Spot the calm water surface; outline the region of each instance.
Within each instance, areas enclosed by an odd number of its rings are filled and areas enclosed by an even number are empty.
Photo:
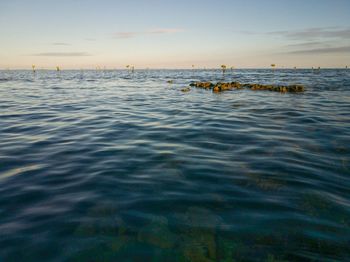
[[[308,70],[239,70],[225,74],[225,81],[278,84],[304,84],[307,90],[301,94],[284,94],[265,91],[237,90],[216,94],[206,90],[194,89],[187,93],[180,92],[193,80],[223,81],[219,71],[144,70],[131,74],[125,71],[39,71],[34,74],[30,71],[0,71],[0,261],[254,261],[350,261],[350,70],[323,70],[319,72]]]

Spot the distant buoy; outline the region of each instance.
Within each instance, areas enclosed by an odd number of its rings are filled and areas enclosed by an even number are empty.
[[[56,71],[60,71],[60,67],[58,66],[56,66]]]
[[[36,67],[33,63],[32,68],[33,73],[35,73],[36,72],[35,67]]]

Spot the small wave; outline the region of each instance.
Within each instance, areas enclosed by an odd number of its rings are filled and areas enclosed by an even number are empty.
[[[0,173],[0,180],[11,177],[22,174],[23,173],[30,171],[32,171],[40,169],[44,166],[39,164],[33,164],[35,165],[30,165],[22,167],[15,168],[2,173],[1,175]]]

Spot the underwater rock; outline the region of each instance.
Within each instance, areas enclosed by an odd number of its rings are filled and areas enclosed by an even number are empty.
[[[114,205],[103,203],[104,204],[99,204],[89,209],[85,217],[75,230],[75,234],[79,236],[89,237],[102,236],[115,236],[119,234],[123,234],[125,231],[125,224],[121,217],[118,214],[118,208]]]
[[[175,82],[172,80],[168,80],[167,83],[169,84],[173,84]]]
[[[123,234],[125,231],[125,226],[124,222],[121,218],[117,217],[111,217],[109,218],[90,218],[83,222],[76,228],[75,233],[76,235],[81,236],[87,237],[106,236],[115,236],[119,234]]]
[[[246,174],[251,180],[251,182],[249,182],[249,185],[253,185],[258,187],[263,190],[280,190],[285,186],[285,182],[283,180],[261,174],[252,173],[248,173]]]
[[[217,260],[220,261],[243,261],[245,256],[246,257],[249,250],[249,246],[244,245],[239,239],[235,239],[235,240],[224,238],[220,235],[217,239],[217,247],[218,245]]]
[[[251,84],[242,84],[238,82],[229,82],[223,83],[219,82],[215,84],[210,82],[194,82],[189,85],[194,87],[213,90],[213,92],[220,92],[229,90],[247,88],[253,90],[265,90],[285,93],[286,92],[304,92],[305,88],[301,85],[295,85],[283,86],[273,85]]]
[[[188,245],[189,246],[184,249],[184,257],[189,261],[212,262],[216,260],[207,257],[205,248],[197,245],[197,243],[195,243]]]
[[[184,88],[182,88],[181,91],[184,92],[189,92],[191,89],[188,87]]]
[[[216,230],[219,224],[221,224],[221,218],[215,215],[206,209],[195,207],[190,207],[185,214],[179,216],[178,218],[186,227],[180,228],[181,234],[181,246],[182,252],[186,258],[190,261],[216,261],[217,255]]]
[[[175,234],[170,231],[168,225],[168,220],[164,217],[155,217],[152,221],[141,230],[138,235],[138,241],[150,244],[161,248],[166,249],[174,247],[177,238]]]
[[[307,214],[315,217],[323,215],[334,215],[334,210],[332,210],[331,202],[325,197],[319,194],[305,193],[302,198],[301,209]]]
[[[114,252],[117,252],[124,248],[125,248],[129,245],[136,242],[136,239],[133,238],[129,236],[125,235],[119,235],[115,237],[114,237],[110,243],[108,243],[108,247]]]

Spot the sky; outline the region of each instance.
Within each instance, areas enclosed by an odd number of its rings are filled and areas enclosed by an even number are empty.
[[[192,68],[217,68],[223,64],[237,68],[266,68],[273,64],[280,68],[337,67],[350,66],[350,0],[134,0],[130,1],[114,0],[0,0],[0,69],[30,69],[33,63],[38,68],[54,68],[58,65],[63,69],[125,68],[126,65],[133,65],[137,68]]]

